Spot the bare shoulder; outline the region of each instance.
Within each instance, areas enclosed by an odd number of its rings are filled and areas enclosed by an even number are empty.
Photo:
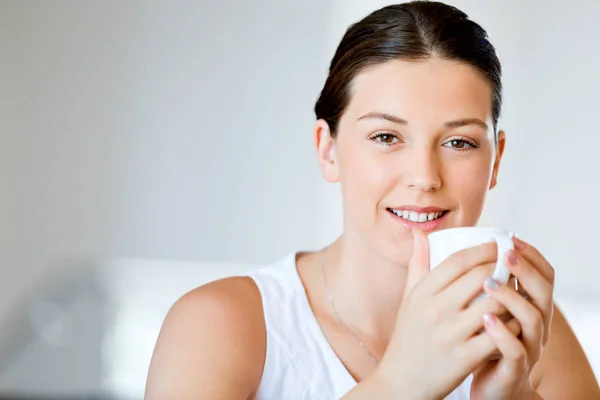
[[[532,372],[532,381],[537,390],[544,399],[595,399],[600,400],[600,388],[584,351],[567,320],[559,308],[555,305],[549,340],[539,361]]]
[[[260,381],[264,364],[266,349],[266,331],[260,293],[252,279],[244,277],[234,277],[213,282],[191,291],[183,296],[173,305],[165,319],[152,358],[146,389],[146,399],[181,398],[247,399],[253,397]]]

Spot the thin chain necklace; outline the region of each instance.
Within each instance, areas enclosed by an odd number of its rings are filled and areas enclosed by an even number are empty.
[[[338,320],[354,337],[358,343],[366,352],[371,359],[377,364],[379,364],[379,360],[375,357],[372,354],[360,338],[341,318],[335,306],[333,298],[328,288],[325,270],[324,261],[324,251],[321,252],[320,262],[322,274],[325,287],[325,291],[333,312]]]

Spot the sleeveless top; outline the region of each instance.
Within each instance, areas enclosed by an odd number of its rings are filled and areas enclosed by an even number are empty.
[[[357,383],[337,356],[324,335],[312,311],[303,285],[296,267],[296,254],[292,253],[284,258],[245,274],[254,280],[261,294],[267,335],[266,356],[264,368],[256,399],[261,400],[330,400],[339,399],[352,389]],[[449,395],[445,400],[469,400],[471,376],[470,376]]]

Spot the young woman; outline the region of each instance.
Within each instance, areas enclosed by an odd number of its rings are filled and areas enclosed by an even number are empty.
[[[147,387],[147,399],[484,399],[600,399],[599,387],[584,353],[560,311],[553,304],[554,269],[534,247],[518,239],[506,261],[528,296],[488,279],[497,255],[495,244],[485,244],[454,254],[432,272],[428,271],[428,231],[477,224],[488,191],[495,186],[506,138],[498,123],[502,100],[501,65],[485,31],[457,9],[441,3],[416,1],[379,9],[348,29],[332,61],[328,77],[315,108],[317,120],[313,138],[323,177],[330,182],[339,182],[343,193],[344,233],[322,252],[298,252],[248,274],[211,283],[186,294],[173,306],[164,323],[152,360]],[[467,303],[483,289],[490,296],[468,307]]]

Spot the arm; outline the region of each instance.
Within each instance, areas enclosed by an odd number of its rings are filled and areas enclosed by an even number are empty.
[[[421,394],[411,393],[411,387],[401,387],[401,385],[397,383],[398,379],[394,380],[387,377],[383,374],[376,371],[367,378],[358,383],[355,387],[343,396],[340,400],[356,400],[379,399],[386,399],[390,400],[399,399],[421,399],[426,398]]]
[[[540,398],[548,400],[557,399],[573,399],[600,400],[600,388],[584,352],[575,335],[560,310],[555,305],[550,337],[542,354],[531,375],[532,384]]]
[[[249,278],[231,278],[212,283],[191,291],[176,302],[166,317],[155,348],[151,363],[147,382],[145,398],[149,400],[171,398],[184,399],[249,399],[254,396],[259,384],[263,369],[266,350],[266,332],[260,294],[254,283]]]

